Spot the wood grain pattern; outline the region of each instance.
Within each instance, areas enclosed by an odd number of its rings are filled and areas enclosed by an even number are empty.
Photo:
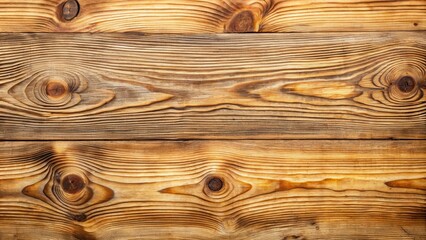
[[[61,35],[39,34],[0,34],[0,138],[4,140],[133,139],[299,139],[303,138],[340,139],[424,139],[426,134],[426,32],[402,33],[346,34],[331,33],[323,34],[281,34],[241,35],[234,34],[197,36],[161,35],[146,36],[134,34],[83,34]]]
[[[426,145],[424,141],[326,141],[210,141],[86,142],[5,142],[0,145],[0,239],[261,239],[280,240],[287,239],[426,239]]]
[[[233,32],[276,32],[369,31],[426,30],[426,4],[424,0],[376,0],[372,1],[358,0],[260,0],[110,0],[0,0],[0,32],[131,32],[160,33],[210,33]],[[65,9],[62,7],[67,4]]]

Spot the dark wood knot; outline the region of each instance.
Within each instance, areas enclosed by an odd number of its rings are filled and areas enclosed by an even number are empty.
[[[83,179],[79,176],[74,174],[71,174],[66,176],[62,179],[62,183],[61,185],[63,190],[68,193],[73,194],[75,194],[79,192],[85,188],[85,183]]]
[[[72,219],[79,222],[83,222],[86,221],[87,217],[84,213],[80,213],[82,214],[72,215]]]
[[[410,92],[413,90],[416,84],[414,79],[412,77],[408,76],[405,76],[403,77],[397,81],[397,85],[399,90],[405,93]]]
[[[80,6],[78,2],[75,0],[68,0],[62,4],[62,9],[61,7],[62,13],[62,18],[67,21],[70,21],[75,18],[78,14],[80,10]]]
[[[238,33],[249,32],[254,32],[255,30],[255,17],[252,11],[247,10],[243,10],[232,17],[229,23],[226,28],[226,32],[234,32]]]
[[[223,183],[222,179],[221,179],[218,177],[213,177],[209,179],[207,183],[208,188],[212,191],[216,192],[221,190],[222,189],[224,184]]]
[[[63,83],[56,81],[52,81],[48,83],[46,87],[46,92],[49,97],[54,98],[60,98],[64,96],[67,91],[67,85],[66,87]]]

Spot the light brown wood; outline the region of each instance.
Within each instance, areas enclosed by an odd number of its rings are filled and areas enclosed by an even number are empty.
[[[243,240],[426,240],[426,0],[80,0],[0,0],[0,240],[134,240],[138,239]]]
[[[274,239],[426,239],[426,141],[311,141],[183,141],[163,142],[159,141],[137,142],[4,142],[0,146],[0,239]]]
[[[136,32],[157,33],[210,33],[233,32],[306,32],[369,31],[426,30],[426,2],[422,0],[401,0],[393,1],[385,0],[375,1],[353,0],[237,0],[79,0],[0,0],[0,32]]]
[[[401,33],[342,34],[338,33],[312,34],[211,35],[199,36],[116,34],[54,34],[0,34],[0,140],[111,139],[348,139],[425,139],[426,132],[426,32],[412,33]]]

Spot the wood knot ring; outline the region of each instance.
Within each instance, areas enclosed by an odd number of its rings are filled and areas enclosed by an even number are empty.
[[[214,192],[220,191],[223,187],[224,183],[223,183],[222,179],[221,179],[217,177],[212,177],[212,178],[208,180],[207,185],[210,190]]]
[[[62,4],[62,18],[67,21],[70,21],[75,18],[78,14],[80,10],[80,6],[78,2],[75,0],[67,0],[66,2]]]
[[[63,83],[56,81],[51,81],[47,84],[46,88],[46,92],[49,97],[54,98],[60,98],[64,96],[67,91],[67,85],[66,87]]]
[[[67,193],[71,194],[75,194],[79,192],[85,188],[85,183],[83,179],[79,176],[74,174],[72,174],[65,176],[62,180],[62,181],[61,185],[63,190]]]
[[[397,85],[399,90],[402,92],[406,93],[410,92],[414,89],[415,85],[415,81],[412,77],[408,76],[405,76],[403,77],[397,81]]]
[[[226,29],[226,32],[234,32],[239,33],[250,32],[254,32],[255,30],[255,17],[252,11],[246,10],[244,10],[233,16],[228,25]]]

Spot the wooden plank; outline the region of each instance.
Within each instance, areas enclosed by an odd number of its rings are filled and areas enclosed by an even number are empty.
[[[0,146],[0,239],[272,239],[424,239],[426,235],[426,141],[349,141],[291,141],[205,141],[85,142],[3,142]]]
[[[375,1],[353,0],[255,0],[99,0],[0,0],[0,32],[131,32],[162,33],[210,33],[233,32],[301,32],[371,31],[426,30],[426,2],[422,0],[401,0],[393,1],[383,0]]]
[[[196,36],[162,35],[144,36],[132,34],[72,34],[68,35],[34,34],[0,34],[0,138],[8,140],[129,139],[330,139],[424,139],[426,134],[426,33],[402,33],[341,34],[337,33],[317,34],[214,35]]]

